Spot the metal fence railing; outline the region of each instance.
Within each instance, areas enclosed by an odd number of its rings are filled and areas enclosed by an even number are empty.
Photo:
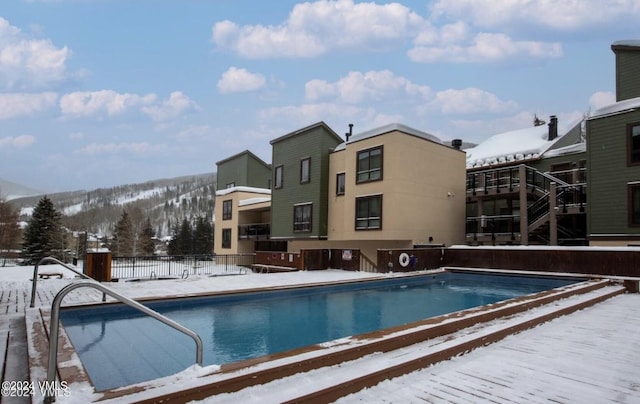
[[[111,270],[111,277],[121,279],[141,278],[140,279],[186,278],[192,275],[223,275],[244,274],[248,272],[250,267],[254,262],[255,254],[231,254],[228,255],[169,256],[148,256],[112,257]]]

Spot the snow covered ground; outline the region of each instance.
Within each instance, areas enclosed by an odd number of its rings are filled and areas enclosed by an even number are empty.
[[[389,403],[448,402],[549,402],[582,403],[617,402],[640,403],[640,294],[626,294],[507,338],[499,342],[404,376],[385,381],[373,387],[342,398],[340,403],[371,402]],[[269,274],[252,274],[229,276],[196,276],[185,279],[113,283],[108,285],[126,296],[136,298],[144,297],[184,295],[207,292],[337,281],[402,275],[376,274],[335,270]],[[286,396],[285,391],[293,386],[301,396],[315,388],[314,380],[334,378],[335,368],[319,369],[311,380],[308,375],[293,376],[279,382],[245,389],[230,395],[212,397],[203,401],[208,403],[227,402],[282,402]],[[0,267],[0,293],[21,290],[30,292],[33,267]],[[66,279],[47,279],[38,281],[38,290],[52,292],[64,286],[75,275],[58,265],[42,266],[40,272],[61,272]],[[65,403],[87,402],[96,397],[89,391],[75,390],[67,397],[59,397],[57,402]],[[371,369],[372,362],[361,361],[361,367],[356,363],[349,365],[347,372],[355,376]],[[183,375],[188,381],[203,372],[198,369],[187,369]],[[41,293],[38,304],[46,307],[53,293]],[[0,305],[3,314],[10,302],[3,300]],[[97,297],[86,293],[87,300],[95,302]]]

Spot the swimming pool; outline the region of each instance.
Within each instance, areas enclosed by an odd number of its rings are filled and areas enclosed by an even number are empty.
[[[552,278],[446,272],[438,275],[426,275],[272,291],[253,292],[152,302],[147,305],[198,333],[205,344],[204,365],[224,364],[275,353],[408,323],[451,312],[488,304],[581,281],[576,278]],[[100,391],[174,374],[193,364],[194,345],[192,340],[149,317],[142,316],[125,305],[103,305],[89,308],[65,308],[61,313],[61,320],[96,389]]]

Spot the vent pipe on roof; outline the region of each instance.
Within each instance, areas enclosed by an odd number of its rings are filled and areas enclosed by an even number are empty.
[[[548,125],[548,140],[550,141],[555,139],[558,135],[558,120],[556,116],[555,115],[551,115],[550,117],[550,121]]]
[[[350,123],[349,125],[348,123],[349,128],[349,132],[345,133],[346,141],[349,141],[349,137],[352,136],[352,129],[354,125],[355,124]]]
[[[462,141],[461,139],[453,139],[451,142],[452,147],[457,150],[460,150],[463,142]]]

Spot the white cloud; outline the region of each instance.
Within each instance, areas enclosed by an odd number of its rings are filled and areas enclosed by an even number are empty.
[[[433,46],[419,45],[409,50],[408,55],[410,59],[416,62],[429,63],[441,61],[447,62],[464,63],[498,62],[513,58],[524,57],[542,59],[561,57],[563,53],[561,44],[532,41],[515,41],[505,34],[479,33],[473,37],[471,41],[463,43],[447,43],[443,41],[439,41],[437,36],[429,39]],[[422,35],[419,42],[426,43],[426,38]]]
[[[517,103],[513,101],[502,101],[494,94],[475,88],[467,88],[462,90],[450,89],[438,92],[432,101],[427,104],[426,109],[434,109],[439,111],[444,114],[470,114],[482,112],[487,113],[496,113],[494,114],[513,112],[517,107]]]
[[[110,143],[102,144],[94,143],[86,146],[77,151],[83,154],[92,155],[114,154],[127,153],[138,155],[144,155],[159,152],[166,150],[166,146],[162,144],[158,145],[153,145],[146,142],[142,142],[140,143]]]
[[[179,132],[176,136],[172,136],[178,139],[187,140],[201,139],[205,138],[209,135],[211,130],[209,126],[203,125],[198,126],[194,125],[187,128]]]
[[[12,93],[0,94],[0,119],[7,119],[22,116],[28,116],[47,109],[54,107],[58,97],[56,93],[50,92],[43,93]]]
[[[75,92],[63,95],[60,101],[60,107],[63,115],[75,117],[101,115],[106,113],[109,117],[125,113],[132,108],[151,104],[156,101],[156,95],[152,94],[141,96],[136,94],[122,93],[118,93],[112,90],[102,90],[90,92]]]
[[[21,135],[14,137],[4,137],[0,138],[0,148],[10,147],[19,148],[24,148],[29,146],[35,143],[36,139],[33,135]]]
[[[173,91],[168,98],[160,102],[156,94],[141,95],[128,93],[119,93],[112,90],[101,90],[90,92],[77,92],[66,94],[60,98],[60,108],[64,117],[101,117],[105,115],[111,117],[134,111],[139,111],[147,115],[155,121],[164,121],[172,119],[187,111],[200,109],[196,103],[180,91]]]
[[[217,84],[218,90],[222,93],[246,92],[259,90],[265,86],[266,80],[264,76],[260,74],[250,72],[243,68],[231,67],[226,71],[224,72]]]
[[[169,99],[165,100],[159,105],[142,106],[141,110],[155,121],[164,121],[172,119],[180,115],[185,112],[199,109],[198,105],[183,93],[179,91],[175,91],[170,94]]]
[[[32,39],[23,34],[20,29],[12,25],[5,19],[0,16],[0,80],[8,88],[38,88],[54,84],[67,78],[66,63],[71,54],[70,50],[66,46],[61,48],[57,47],[48,39]]]
[[[612,92],[608,92],[600,91],[602,92],[597,92],[591,95],[589,99],[589,105],[592,110],[596,110],[616,102],[616,95]]]
[[[308,101],[315,101],[328,98],[338,98],[341,102],[352,103],[359,103],[368,100],[380,100],[391,97],[414,97],[425,98],[429,96],[430,90],[428,86],[414,84],[409,80],[401,76],[397,76],[390,71],[386,70],[381,71],[355,72],[351,72],[346,76],[336,82],[332,83],[322,80],[311,80],[305,84],[305,96]]]
[[[436,0],[430,8],[432,18],[444,17],[453,20],[465,20],[477,27],[496,29],[510,29],[515,31],[523,27],[528,28],[532,27],[553,29],[559,31],[574,31],[584,29],[593,29],[595,25],[612,25],[624,19],[637,18],[640,14],[640,3],[636,0],[565,0],[561,1],[545,0],[512,0],[506,1],[484,0]]]
[[[259,118],[266,121],[281,123],[285,121],[292,127],[303,127],[315,122],[335,120],[343,122],[351,122],[356,117],[360,118],[366,112],[355,106],[344,105],[329,103],[317,103],[315,104],[304,104],[296,106],[287,106],[264,109],[259,112]]]
[[[295,5],[286,21],[279,25],[272,26],[254,25],[239,26],[228,20],[213,24],[212,39],[218,48],[231,50],[246,58],[263,58],[284,57],[295,58],[320,56],[332,49],[378,49],[391,43],[397,43],[416,34],[425,23],[424,19],[403,5],[396,3],[391,3],[379,5],[374,3],[360,3],[354,4],[353,0],[320,0]]]

